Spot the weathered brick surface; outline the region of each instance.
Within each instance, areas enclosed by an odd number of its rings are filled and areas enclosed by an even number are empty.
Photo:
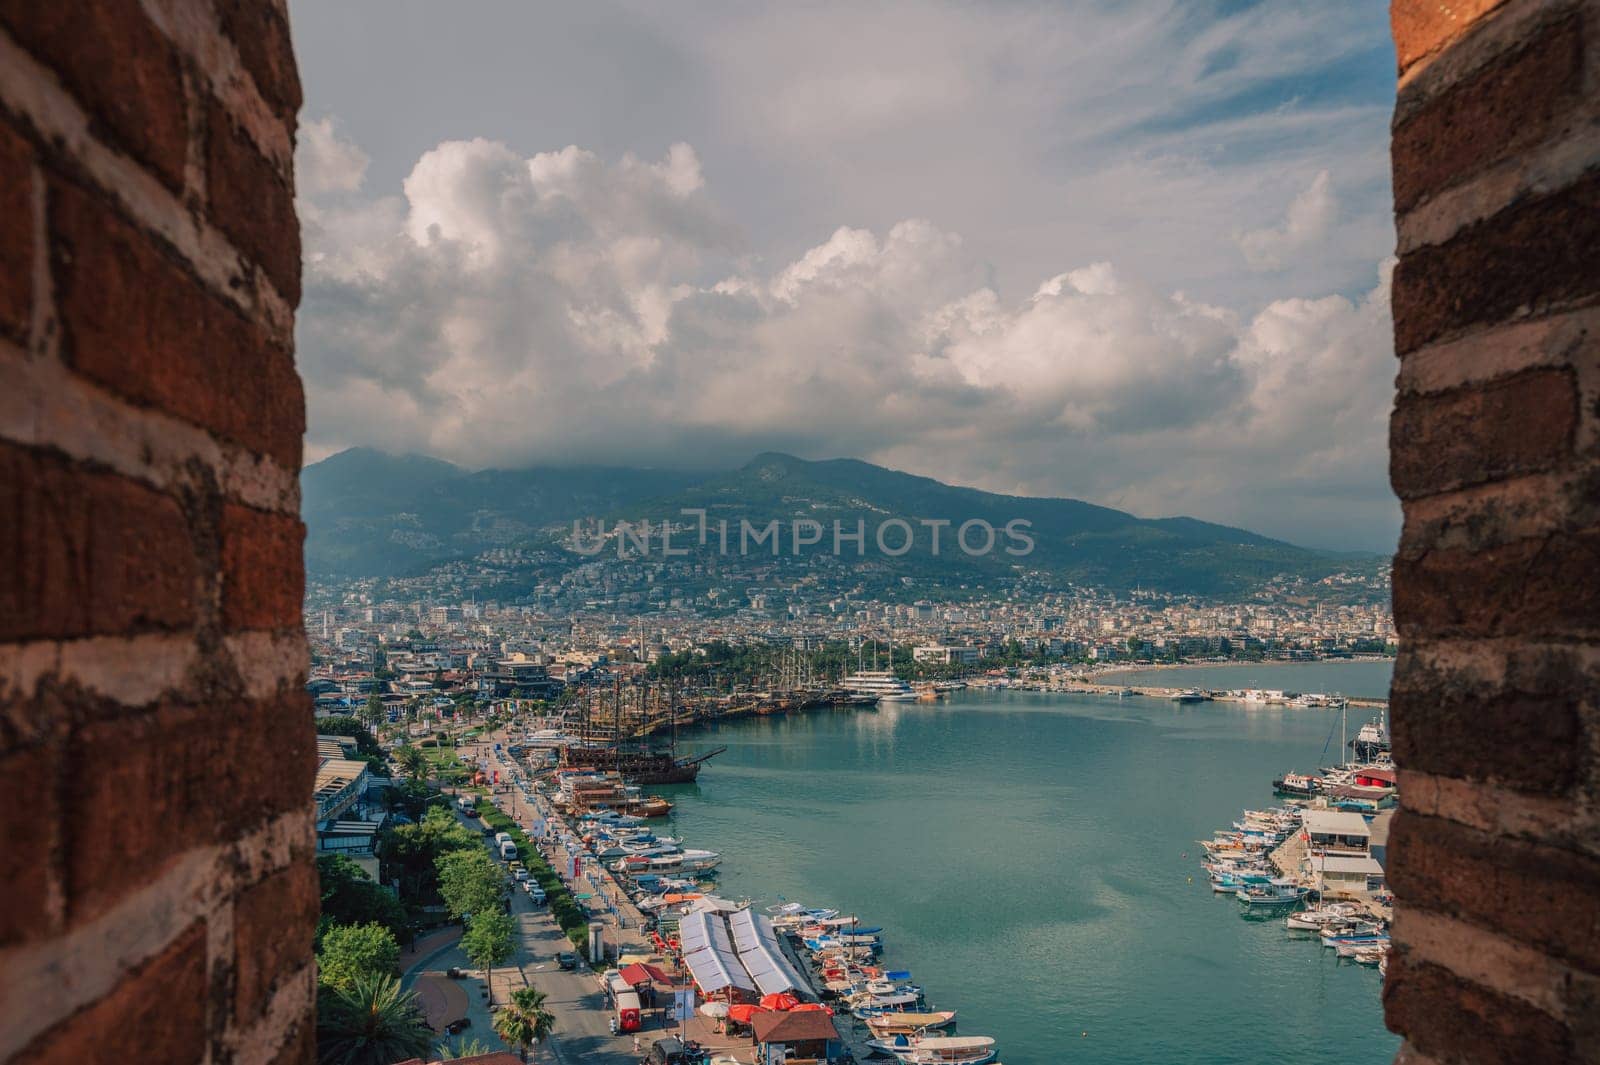
[[[282,478],[299,470],[305,406],[289,340],[299,288],[299,247],[287,154],[301,93],[280,1],[0,0],[0,38],[33,57],[0,79],[0,333],[25,379],[69,385],[36,419],[8,417],[0,428],[0,778],[19,784],[11,813],[0,824],[0,1060],[32,1063],[258,1061],[307,1065],[315,1059],[313,1016],[302,986],[269,1015],[262,1010],[293,973],[304,982],[318,903],[307,813],[317,758],[309,700],[284,658],[299,646],[302,528],[294,515],[247,509],[244,500],[282,507]],[[116,949],[102,949],[100,921],[120,932]],[[69,418],[88,403],[95,423],[78,429]],[[272,628],[270,639],[229,631]],[[265,666],[249,648],[271,645]]]
[[[298,468],[304,424],[303,397],[291,355],[272,341],[268,333],[206,290],[168,251],[97,198],[70,182],[58,181],[51,184],[49,217],[55,241],[51,260],[63,321],[63,354],[77,371],[124,396],[212,430],[250,450],[268,454],[290,468]]]
[[[75,838],[67,858],[69,919],[76,923],[97,914],[132,887],[154,880],[172,860],[191,848],[222,844],[308,803],[315,770],[315,737],[304,693],[294,693],[275,700],[203,707],[169,706],[126,718],[91,722],[77,729],[71,751],[74,780],[68,817]]]
[[[315,867],[304,862],[281,871],[243,892],[237,900],[235,912],[235,1014],[246,1021],[261,1015],[283,977],[304,967],[312,954],[312,935],[320,905],[320,887]]]
[[[277,168],[259,153],[249,137],[213,98],[207,102],[207,191],[210,216],[247,256],[259,264],[290,305],[298,304],[300,293],[300,243],[292,189]]]
[[[229,629],[278,629],[300,625],[304,593],[303,554],[304,525],[296,518],[271,514],[230,503],[224,510],[221,524],[223,573],[223,622]]]
[[[1420,248],[1400,258],[1393,279],[1392,299],[1397,353],[1404,355],[1426,344],[1463,330],[1592,300],[1600,291],[1600,163],[1572,186],[1522,201],[1495,216],[1468,227],[1443,244]]]
[[[1506,0],[1392,0],[1390,7],[1391,29],[1395,44],[1399,71],[1403,74],[1418,62],[1453,41],[1486,14],[1501,6]]]
[[[1468,179],[1486,167],[1546,139],[1582,96],[1583,42],[1580,22],[1574,15],[1544,28],[1538,36],[1447,90],[1396,127],[1391,145],[1396,211],[1407,212],[1423,198]]]
[[[1412,960],[1402,951],[1392,956],[1383,994],[1386,1020],[1390,1027],[1406,1032],[1414,1046],[1441,1061],[1465,1061],[1491,1063],[1563,1062],[1573,1060],[1571,1033],[1562,1022],[1527,1003],[1507,997],[1460,979],[1442,967]]]
[[[281,13],[268,4],[249,0],[218,0],[217,6],[224,32],[235,44],[245,68],[251,75],[261,95],[291,129],[302,102],[302,93],[288,25]]]
[[[25,141],[8,126],[0,124],[0,333],[21,341],[26,340],[30,325],[34,292],[34,185],[32,171],[32,153]]]
[[[84,470],[52,456],[0,442],[0,509],[12,516],[0,539],[0,640],[33,636],[62,637],[186,627],[195,621],[196,566],[191,540],[182,510],[174,499],[120,476]]]
[[[1594,901],[1600,894],[1600,861],[1565,850],[1492,835],[1446,820],[1404,812],[1395,817],[1390,833],[1388,881],[1405,904],[1460,917],[1592,972],[1600,972],[1600,908]]]
[[[1440,395],[1403,396],[1397,404],[1391,423],[1391,483],[1401,499],[1428,495],[1486,481],[1553,468],[1570,458],[1578,419],[1578,394],[1574,375],[1566,369],[1543,369],[1523,373],[1482,387],[1462,389]],[[1538,418],[1528,418],[1530,409],[1541,412]]]
[[[60,787],[63,768],[59,741],[51,741],[0,754],[0,779],[16,782],[18,793],[26,792],[29,817],[8,820],[5,826],[4,845],[0,847],[0,884],[4,884],[5,905],[0,905],[0,947],[53,934],[60,928],[57,899],[60,890],[57,876],[61,830]]]
[[[171,945],[124,980],[111,994],[47,1032],[15,1059],[33,1065],[121,1065],[134,1061],[180,1065],[208,1060],[205,926],[197,924],[178,937]]]
[[[1570,674],[1546,678],[1553,683],[1543,689],[1487,688],[1480,684],[1416,670],[1402,675],[1390,695],[1396,761],[1412,770],[1476,779],[1527,792],[1564,795],[1582,782],[1588,763],[1586,736],[1580,710],[1580,700]]]
[[[1587,576],[1600,571],[1600,529],[1592,528],[1478,549],[1442,549],[1396,560],[1392,582],[1396,625],[1403,638],[1446,637],[1500,637],[1545,638],[1578,633],[1600,633],[1600,600]]]
[[[189,121],[180,54],[145,14],[139,0],[98,0],[94,3],[41,3],[36,0],[0,0],[0,24],[24,47],[55,72],[70,93],[78,99],[105,140],[127,151],[173,190],[182,190],[189,135]]]

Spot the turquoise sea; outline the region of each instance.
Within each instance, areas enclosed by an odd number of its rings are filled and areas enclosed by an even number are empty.
[[[1050,1065],[1062,1061],[1216,1065],[1316,1058],[1374,1065],[1391,1060],[1399,1041],[1382,1027],[1379,976],[1303,939],[1291,939],[1278,921],[1243,920],[1236,900],[1211,894],[1198,867],[1199,840],[1237,817],[1242,808],[1270,805],[1272,776],[1337,757],[1339,712],[1015,692],[968,691],[933,704],[910,703],[727,723],[684,737],[688,750],[728,745],[694,784],[663,790],[676,800],[671,833],[722,853],[721,894],[837,907],[885,928],[886,963],[911,970],[935,1007],[959,1009],[959,1032],[994,1036],[1006,1065]],[[1299,681],[1259,673],[1261,685],[1360,692],[1359,672],[1387,663],[1308,667],[1337,672]],[[1195,685],[1236,686],[1195,677]],[[1351,729],[1367,715],[1352,711]]]

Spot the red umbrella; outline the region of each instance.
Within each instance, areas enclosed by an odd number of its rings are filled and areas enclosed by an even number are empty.
[[[791,1012],[822,1012],[831,1016],[834,1012],[831,1008],[821,1003],[801,1003],[792,1008]]]
[[[760,1001],[760,1005],[764,1008],[775,1011],[786,1011],[794,1009],[799,1004],[799,1000],[793,995],[786,993],[776,993],[764,996]]]
[[[732,1005],[729,1009],[728,1018],[742,1024],[748,1024],[754,1014],[768,1011],[761,1006],[745,1003]]]

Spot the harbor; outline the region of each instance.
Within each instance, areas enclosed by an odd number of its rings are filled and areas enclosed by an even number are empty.
[[[1183,706],[1161,699],[968,689],[931,703],[903,702],[847,711],[755,715],[707,723],[679,734],[682,757],[725,746],[693,783],[645,788],[673,803],[667,817],[649,822],[653,832],[720,855],[711,894],[762,911],[791,899],[883,926],[884,962],[924,988],[930,1010],[957,1009],[956,1033],[994,1037],[1000,1058],[1010,1064],[1059,1061],[1061,1033],[1073,1035],[1072,1055],[1086,1061],[1203,1063],[1220,1059],[1176,1033],[1248,1025],[1265,1008],[1280,1022],[1255,1037],[1262,1056],[1319,1041],[1365,1061],[1391,1057],[1396,1041],[1382,1028],[1378,974],[1291,938],[1279,922],[1237,920],[1220,908],[1239,906],[1205,891],[1196,842],[1271,797],[1272,781],[1292,766],[1314,768],[1338,712],[1209,702]],[[723,1044],[748,1063],[752,1046],[747,1037]],[[1144,1021],[1157,1010],[1172,1022],[1158,1030]]]

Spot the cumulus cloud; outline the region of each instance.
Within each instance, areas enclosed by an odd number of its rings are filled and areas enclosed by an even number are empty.
[[[299,127],[296,161],[297,182],[302,193],[311,196],[342,192],[353,192],[361,187],[370,161],[366,153],[355,145],[338,137],[331,118],[324,117],[306,120]]]
[[[1359,509],[1365,520],[1389,506],[1382,455],[1390,376],[1386,284],[1363,298],[1279,299],[1250,316],[1155,287],[1110,261],[1070,263],[1020,298],[1001,291],[962,238],[931,221],[909,218],[882,230],[843,226],[783,262],[764,263],[718,205],[695,150],[678,143],[656,160],[606,159],[576,146],[524,157],[501,143],[479,140],[442,142],[419,158],[397,197],[355,197],[347,183],[303,183],[307,273],[298,347],[310,404],[313,455],[358,443],[429,453],[471,466],[548,462],[734,465],[769,447],[814,457],[855,456],[994,490],[1074,495],[1154,514],[1181,512],[1327,543],[1339,538],[1306,534]],[[329,131],[321,158],[358,157]]]
[[[1327,236],[1337,215],[1338,205],[1330,183],[1329,171],[1323,170],[1315,176],[1309,187],[1296,196],[1290,204],[1284,221],[1277,226],[1245,232],[1236,239],[1248,265],[1259,270],[1280,268],[1291,255],[1314,251],[1314,246]]]

